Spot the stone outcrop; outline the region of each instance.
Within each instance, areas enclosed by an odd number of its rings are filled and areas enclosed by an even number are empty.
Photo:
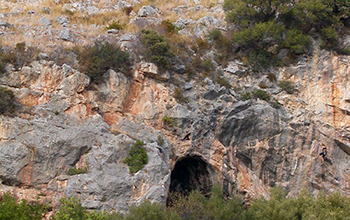
[[[219,85],[209,78],[185,80],[186,66],[181,63],[174,64],[170,71],[162,71],[154,64],[135,60],[143,60],[134,50],[138,39],[137,35],[114,31],[109,35],[99,34],[99,39],[111,39],[135,57],[132,78],[109,69],[99,84],[90,81],[89,77],[65,63],[61,66],[54,64],[44,52],[40,54],[41,59],[18,69],[8,65],[6,73],[0,75],[0,85],[11,90],[16,98],[17,108],[14,114],[0,116],[0,192],[9,191],[18,197],[33,200],[38,198],[57,209],[59,198],[73,196],[80,198],[83,205],[90,209],[127,211],[130,206],[148,200],[166,204],[169,193],[178,191],[186,192],[197,189],[207,196],[213,184],[219,184],[227,197],[236,193],[243,194],[246,203],[261,196],[268,197],[269,189],[274,186],[285,187],[293,197],[305,188],[315,194],[321,190],[328,192],[338,191],[349,196],[350,171],[349,167],[350,146],[348,125],[350,121],[349,56],[337,56],[329,52],[315,49],[312,57],[304,57],[297,64],[277,69],[271,69],[270,75],[249,74],[249,69],[238,61],[231,61],[225,66],[214,65],[233,88],[227,88]],[[32,22],[39,26],[29,29],[26,25],[17,26],[34,39],[55,44],[88,43],[87,29],[79,28],[62,15],[48,20],[50,10],[43,11],[45,17],[36,9],[34,14],[25,16],[41,16]],[[184,15],[173,24],[185,35],[203,37],[213,28],[226,31],[224,20],[217,15],[223,12],[220,6],[208,8],[201,5],[190,6],[183,5],[172,8],[167,12]],[[101,2],[104,8],[97,8],[93,2],[66,4],[54,1],[71,13],[81,13],[85,15],[99,14],[106,10],[129,10],[140,2],[136,1]],[[149,163],[132,175],[124,162],[130,148],[137,139],[144,141]],[[142,6],[137,13],[131,11],[129,23],[141,27],[152,24],[162,24],[162,12],[156,6]],[[0,13],[2,35],[9,35],[12,27],[6,20],[24,12],[21,8],[11,7],[11,13]],[[271,97],[269,101],[254,99],[242,101],[240,93],[259,89],[267,92]],[[271,74],[279,80],[289,80],[295,87],[294,94],[288,94],[270,78]],[[321,142],[329,148],[326,163],[322,166],[317,158]],[[186,18],[186,13],[209,12],[196,20]],[[86,174],[68,175],[69,168],[86,169]],[[176,88],[181,91],[185,101],[178,100],[172,96]],[[95,28],[100,31],[101,27],[91,25],[88,30]]]
[[[268,196],[269,187],[281,186],[289,190],[291,195],[297,195],[304,187],[315,193],[320,190],[331,192],[337,190],[348,195],[348,162],[350,151],[347,128],[348,112],[347,81],[343,80],[348,75],[347,57],[336,57],[319,50],[315,56],[295,66],[281,69],[278,73],[279,79],[291,79],[298,90],[294,94],[288,95],[280,90],[274,97],[283,105],[279,108],[263,100],[239,101],[236,93],[205,79],[202,84],[185,83],[183,96],[189,100],[188,104],[178,103],[172,96],[173,87],[168,77],[163,78],[154,64],[143,62],[136,66],[132,79],[111,70],[104,74],[105,83],[91,84],[88,77],[66,64],[61,67],[46,61],[35,62],[17,71],[11,71],[1,76],[1,84],[13,91],[22,109],[13,116],[0,116],[0,167],[1,191],[9,190],[23,198],[34,199],[39,192],[42,199],[50,201],[52,206],[56,208],[59,196],[79,196],[83,205],[91,209],[99,209],[127,211],[130,205],[139,203],[147,199],[165,204],[169,192],[198,189],[207,194],[212,184],[221,184],[227,197],[234,193],[244,194],[247,202],[260,196]],[[130,174],[124,160],[128,155],[128,151],[137,138],[144,141],[149,160],[146,166],[136,174]],[[255,84],[263,79],[237,73],[234,67],[228,66],[226,74],[233,74],[230,83],[254,88]],[[328,146],[329,154],[324,166],[316,159],[322,141]],[[87,173],[70,176],[66,173],[70,167],[87,168]],[[167,126],[163,121],[164,116],[174,119],[174,127]],[[181,174],[186,173],[186,178],[181,178]]]

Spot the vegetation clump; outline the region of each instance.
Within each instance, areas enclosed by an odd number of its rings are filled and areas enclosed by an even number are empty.
[[[166,70],[170,68],[170,64],[169,60],[174,56],[172,52],[169,44],[167,40],[164,36],[160,35],[158,35],[156,31],[152,30],[147,30],[143,29],[141,32],[141,41],[142,43],[147,49],[146,57],[150,60],[149,61],[154,63],[161,69],[162,69]]]
[[[79,168],[72,167],[68,169],[67,174],[70,175],[84,174],[88,172],[87,167]]]
[[[106,27],[107,30],[115,29],[118,30],[122,30],[124,28],[122,24],[120,24],[119,20],[118,22],[114,21],[112,23],[107,26]]]
[[[0,114],[13,113],[13,112],[15,109],[15,98],[12,91],[4,87],[1,87],[0,85],[0,98],[1,96],[0,103]]]
[[[18,202],[12,197],[7,193],[0,195],[0,219],[11,219],[32,220],[39,220],[43,219],[45,215],[48,211],[48,207],[45,205],[40,204],[37,202],[29,203],[25,200],[24,199],[19,202]]]
[[[147,164],[148,160],[147,154],[145,148],[142,146],[144,145],[143,141],[137,140],[136,141],[132,146],[129,152],[129,156],[123,161],[129,166],[129,169],[130,173],[135,173],[143,168],[144,165]]]
[[[278,85],[281,89],[285,91],[289,94],[292,94],[293,93],[295,89],[294,86],[290,80],[283,80],[279,82]]]
[[[257,220],[296,219],[313,219],[317,220],[326,219],[347,219],[350,215],[350,198],[342,195],[338,192],[327,194],[320,191],[316,197],[305,191],[301,191],[299,195],[295,198],[288,197],[288,192],[280,188],[272,188],[270,192],[270,196],[269,200],[262,198],[252,201],[250,206],[243,205],[241,197],[235,196],[225,200],[223,194],[219,186],[213,186],[210,195],[206,197],[197,190],[190,192],[188,196],[177,193],[170,193],[166,207],[158,203],[152,203],[149,201],[145,201],[138,206],[132,206],[127,213],[123,216],[118,213],[111,213],[96,211],[89,212],[76,198],[64,198],[60,200],[60,207],[51,218],[53,220],[65,220],[69,219],[80,220],[146,220],[150,219],[161,220],[181,220],[200,219],[223,220],[239,219],[244,220],[252,219]],[[5,194],[0,197],[0,219],[11,219],[38,220],[42,219],[48,211],[47,207],[38,203],[28,203],[25,199],[18,203],[15,199],[7,194]]]
[[[72,197],[70,198],[64,198],[60,199],[60,205],[59,209],[51,219],[54,220],[71,220],[69,219],[76,220],[105,220],[108,216],[106,212],[97,212],[99,211],[88,212],[85,207],[83,207],[77,198]]]
[[[293,58],[296,55],[308,53],[311,45],[311,38],[317,39],[321,39],[321,49],[340,51],[346,53],[347,49],[341,49],[339,42],[339,37],[345,28],[349,27],[349,19],[343,19],[350,15],[349,9],[350,5],[350,1],[338,0],[331,1],[327,0],[301,0],[290,3],[290,1],[250,0],[225,0],[223,7],[226,12],[226,20],[230,23],[235,23],[236,29],[232,35],[234,47],[246,60],[248,64],[252,65],[253,69],[267,68],[275,65],[279,65],[283,62],[278,55],[282,49],[287,49],[289,58]]]
[[[16,70],[17,70],[30,63],[38,58],[38,54],[39,52],[37,48],[32,47],[28,46],[25,42],[21,42],[16,44],[15,48],[3,52],[1,56],[1,61],[5,63],[9,63],[13,65]]]
[[[162,119],[165,125],[165,126],[174,127],[174,121],[173,117],[168,116],[164,116]]]
[[[176,102],[183,103],[187,103],[189,102],[188,98],[184,97],[183,92],[183,90],[179,88],[176,88],[173,94],[173,97],[178,101]]]
[[[107,70],[112,69],[116,71],[121,71],[125,73],[129,73],[129,53],[124,51],[112,44],[105,42],[96,41],[93,46],[86,46],[81,49],[77,49],[78,59],[80,65],[80,69],[91,78],[92,81],[99,82],[103,79],[103,75]]]
[[[270,96],[266,91],[258,89],[256,90],[252,93],[252,94],[254,98],[256,98],[267,101],[270,99]]]
[[[246,101],[251,99],[252,98],[252,94],[249,92],[248,91],[241,93],[241,96],[240,97],[242,101]]]

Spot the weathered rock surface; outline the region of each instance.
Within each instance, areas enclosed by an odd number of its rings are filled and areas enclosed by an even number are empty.
[[[287,94],[267,75],[262,76],[251,74],[243,64],[237,61],[230,61],[227,66],[215,66],[233,88],[228,89],[215,83],[210,79],[186,81],[182,79],[187,67],[179,62],[168,72],[159,70],[155,64],[144,62],[135,63],[132,78],[111,70],[102,75],[103,83],[95,84],[83,73],[66,64],[59,66],[48,60],[46,55],[16,71],[8,64],[6,72],[0,76],[0,85],[12,90],[20,109],[13,116],[0,116],[0,191],[10,191],[20,198],[35,199],[39,194],[41,199],[51,201],[51,206],[57,207],[59,197],[70,196],[79,197],[83,205],[91,209],[99,209],[127,211],[130,205],[137,204],[147,199],[165,204],[169,192],[198,189],[207,194],[212,184],[220,184],[227,196],[236,193],[244,194],[246,202],[261,196],[268,197],[268,189],[273,186],[281,186],[289,190],[291,196],[297,195],[301,189],[305,188],[316,194],[320,190],[331,192],[337,190],[345,195],[349,195],[350,132],[348,126],[350,121],[349,56],[336,56],[328,52],[315,50],[312,57],[305,57],[298,64],[270,71],[279,80],[290,80],[297,90],[292,94]],[[60,15],[52,19],[60,27],[56,28],[36,9],[34,14],[25,16],[33,18],[38,27],[18,26],[31,40],[43,39],[55,46],[57,42],[67,44],[88,42],[87,29],[81,28]],[[222,7],[207,8],[201,5],[191,6],[181,5],[168,10],[184,16],[174,23],[181,33],[203,38],[213,27],[226,31],[224,20],[213,15],[222,13]],[[70,13],[98,14],[104,10],[122,10],[140,3],[120,1],[116,4],[106,1],[103,9],[89,1],[65,4],[62,8]],[[144,141],[149,160],[143,169],[134,174],[130,174],[127,165],[123,162],[136,139]],[[137,13],[130,13],[130,23],[139,27],[162,22],[161,11],[154,6],[143,6]],[[131,54],[137,40],[137,35],[120,32],[109,35],[99,34],[100,39],[110,38]],[[253,91],[262,85],[271,96],[270,102],[256,99],[241,102],[239,93],[247,91]],[[325,143],[329,151],[325,165],[321,166],[316,157],[320,149],[320,143]],[[11,13],[1,13],[0,17],[8,19],[23,13],[23,9],[10,6]],[[66,171],[71,167],[87,169],[87,173],[69,176]],[[209,12],[196,20],[185,18],[188,12],[198,13]],[[182,89],[183,102],[177,101],[173,96],[176,86]],[[7,36],[11,25],[5,20],[0,25]],[[173,125],[165,123],[167,118],[173,120]],[[50,9],[41,11],[48,17]],[[273,104],[275,98],[281,105]],[[102,27],[90,26],[98,30]]]

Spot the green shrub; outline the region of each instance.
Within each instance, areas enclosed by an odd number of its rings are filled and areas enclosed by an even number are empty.
[[[229,89],[231,86],[229,82],[230,81],[228,81],[222,76],[218,76],[217,78],[217,82],[220,86],[224,86],[225,88]]]
[[[281,61],[275,54],[269,51],[265,50],[252,50],[247,56],[247,63],[245,64],[249,65],[253,72],[258,72],[262,69],[266,69],[272,66],[276,66],[280,65]]]
[[[172,202],[168,205],[168,209],[176,213],[183,219],[203,219],[220,220],[243,219],[243,209],[241,200],[237,197],[234,196],[232,199],[224,200],[223,195],[219,186],[214,185],[211,190],[210,196],[206,197],[197,190],[190,192],[187,197],[183,195],[179,194],[171,194],[169,195]]]
[[[242,101],[244,101],[248,100],[252,98],[252,94],[249,92],[248,91],[241,93],[241,96],[240,97]]]
[[[331,50],[338,48],[339,44],[338,36],[347,33],[346,29],[349,24],[350,19],[346,19],[350,14],[349,10],[350,2],[345,0],[337,0],[333,1],[323,0],[307,0],[293,1],[293,4],[289,4],[288,1],[250,0],[225,0],[223,6],[226,13],[226,20],[236,26],[238,31],[233,32],[233,42],[237,51],[241,54],[241,58],[251,58],[249,64],[255,64],[255,70],[265,69],[272,66],[280,65],[280,61],[274,58],[282,48],[288,49],[290,55],[296,55],[308,53],[311,45],[311,37],[316,38],[320,36],[322,40],[321,48]],[[284,58],[284,64],[289,64],[288,59]],[[296,61],[295,57],[287,57],[292,61]],[[258,64],[262,64],[259,69]],[[256,53],[252,55],[252,51]]]
[[[271,191],[270,198],[269,200],[261,199],[254,201],[247,211],[246,215],[247,219],[266,220],[287,219],[291,220],[293,219],[297,220],[297,208],[295,205],[295,200],[287,197],[287,192],[281,189],[277,188],[273,188]]]
[[[145,164],[147,164],[148,160],[147,154],[145,148],[142,146],[144,145],[143,141],[137,140],[136,141],[131,148],[129,152],[129,156],[123,161],[129,166],[129,169],[130,173],[134,173],[142,169]]]
[[[130,64],[129,61],[129,55],[127,52],[123,51],[119,48],[107,42],[102,42],[96,41],[93,46],[87,46],[81,49],[77,49],[78,57],[79,62],[81,70],[90,77],[92,81],[99,82],[103,81],[103,75],[107,70],[112,69],[116,71],[122,71],[125,73],[129,73]]]
[[[88,172],[87,167],[82,168],[78,168],[72,167],[68,169],[67,174],[70,175],[84,174]]]
[[[218,42],[222,40],[223,36],[220,30],[215,28],[216,29],[213,29],[210,31],[209,32],[208,36],[207,36],[209,40],[211,40],[213,42]]]
[[[60,199],[60,206],[58,211],[56,212],[54,217],[51,218],[54,220],[102,220],[106,219],[108,213],[104,212],[98,212],[94,211],[92,212],[88,212],[81,204],[79,200],[73,197],[70,198],[64,198]]]
[[[171,51],[170,46],[168,42],[164,36],[158,35],[155,31],[151,30],[147,30],[143,29],[141,32],[141,41],[148,51],[146,55],[146,57],[150,62],[154,62],[160,69],[165,69],[165,70],[170,68],[169,59],[174,56]]]
[[[295,89],[294,86],[290,80],[283,80],[279,82],[278,85],[280,87],[289,94],[292,94],[293,93]]]
[[[0,114],[4,114],[8,113],[10,114],[14,112],[15,108],[15,98],[12,91],[6,88],[0,86],[0,98],[1,96],[0,103]]]
[[[165,126],[174,127],[174,119],[173,118],[168,116],[164,116],[162,119],[165,125]]]
[[[333,27],[325,27],[320,30],[320,34],[322,39],[322,42],[320,46],[322,49],[326,49],[329,50],[335,48],[339,44],[338,39],[338,35],[336,31]]]
[[[256,98],[257,98],[267,101],[270,99],[270,96],[266,91],[258,89],[253,92],[253,97]]]
[[[267,78],[268,78],[270,82],[276,82],[277,80],[276,76],[274,76],[276,75],[272,73],[268,73]]]
[[[288,30],[285,35],[285,37],[282,43],[283,47],[289,49],[291,53],[298,54],[306,53],[309,49],[311,45],[311,40],[309,36],[304,34],[300,31],[296,29],[291,29],[293,30]]]
[[[349,56],[350,54],[350,49],[347,47],[339,47],[341,48],[336,48],[336,52],[340,55],[344,55]]]
[[[38,49],[33,47],[27,46],[25,42],[21,42],[16,44],[15,48],[7,52],[3,52],[2,55],[2,62],[6,63],[10,63],[14,65],[14,68],[18,70],[19,69],[25,65],[29,64],[30,63],[38,58],[38,53],[39,53]]]
[[[107,30],[114,29],[118,30],[122,30],[124,28],[123,25],[121,25],[119,21],[117,22],[114,21],[106,27]]]
[[[204,60],[201,64],[201,67],[204,71],[209,72],[212,70],[213,66],[212,61],[207,59],[208,60]]]
[[[24,199],[19,202],[19,203],[12,197],[7,193],[0,195],[0,219],[4,219],[5,220],[9,219],[32,220],[39,220],[43,219],[48,210],[48,208],[46,205],[42,205],[37,202],[29,203],[25,200]]]
[[[157,138],[157,143],[159,146],[163,146],[165,142],[163,137],[160,135],[158,135]]]
[[[188,98],[184,97],[183,94],[183,90],[179,88],[176,88],[174,92],[173,97],[178,101],[176,102],[183,103],[187,103],[189,102]]]
[[[150,201],[146,201],[137,206],[132,206],[129,211],[128,214],[125,215],[124,219],[127,220],[165,220],[169,219],[167,214],[166,211],[165,207],[160,204],[156,203],[153,203],[153,205]]]
[[[164,29],[168,36],[169,35],[174,34],[176,31],[176,27],[168,20],[163,20],[161,23],[162,28]]]

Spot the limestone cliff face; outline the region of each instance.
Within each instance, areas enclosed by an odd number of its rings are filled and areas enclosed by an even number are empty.
[[[21,106],[15,116],[0,116],[0,191],[9,190],[20,198],[33,199],[39,194],[41,199],[50,201],[52,206],[56,206],[59,198],[63,196],[79,196],[83,205],[89,208],[127,211],[129,206],[147,199],[165,204],[169,191],[198,189],[207,194],[212,184],[220,184],[226,194],[241,193],[248,200],[268,195],[269,187],[282,186],[289,190],[291,195],[296,195],[304,187],[315,193],[319,190],[332,191],[338,190],[347,196],[350,178],[349,163],[350,146],[348,126],[350,107],[350,95],[348,91],[349,57],[338,57],[324,51],[316,51],[314,55],[293,66],[280,69],[275,72],[279,79],[290,79],[298,89],[292,95],[285,93],[273,83],[267,82],[265,77],[242,74],[244,70],[227,66],[225,76],[230,80],[230,84],[252,89],[265,80],[268,85],[267,91],[283,105],[277,109],[264,100],[239,101],[239,96],[235,91],[221,87],[208,79],[198,82],[184,82],[183,87],[188,103],[179,103],[172,97],[174,86],[169,75],[160,73],[153,64],[141,63],[135,67],[133,79],[109,70],[104,76],[104,83],[97,84],[91,83],[88,77],[66,65],[58,66],[46,61],[36,62],[18,71],[12,71],[1,76],[0,83],[12,90]],[[123,162],[136,139],[144,140],[149,162],[143,169],[135,174],[130,174],[127,166]],[[316,158],[322,141],[328,148],[328,158],[323,166]],[[66,174],[69,167],[87,167],[88,173],[70,176]],[[175,127],[165,126],[162,120],[164,116],[173,117]]]

